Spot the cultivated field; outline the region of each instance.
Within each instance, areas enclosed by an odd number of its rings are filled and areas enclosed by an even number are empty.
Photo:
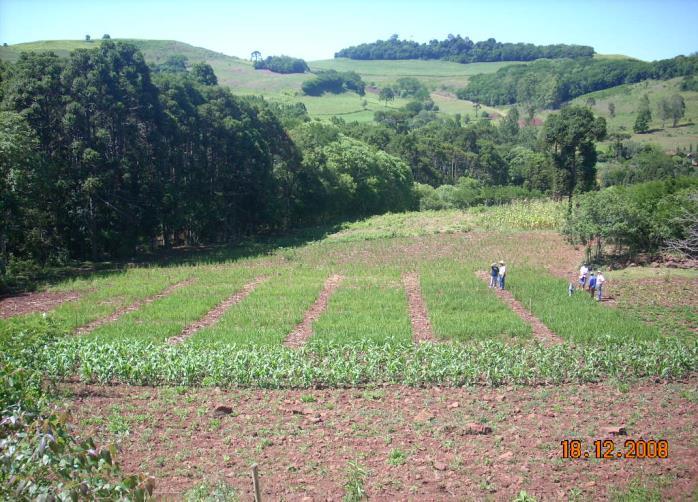
[[[582,291],[569,298],[566,284],[574,277],[584,252],[565,243],[556,231],[560,207],[539,203],[472,212],[451,211],[386,215],[332,229],[323,237],[286,247],[249,246],[232,258],[222,249],[192,256],[185,263],[162,267],[133,267],[121,272],[65,282],[49,289],[57,302],[47,314],[29,313],[0,321],[1,336],[49,325],[67,334],[27,355],[60,384],[65,410],[72,410],[75,432],[120,444],[124,469],[155,476],[157,495],[182,495],[185,491],[232,490],[243,500],[250,499],[249,465],[259,463],[264,494],[268,499],[411,499],[510,499],[525,491],[541,499],[588,499],[633,493],[689,499],[697,490],[698,345],[695,341],[698,276],[693,272],[613,272],[601,304]],[[587,442],[608,437],[607,426],[626,428],[629,439],[667,439],[672,447],[669,459],[562,460],[559,441],[576,438]],[[509,294],[489,290],[482,274],[493,260],[507,261]],[[647,280],[661,281],[661,297],[681,297],[685,315],[677,316],[676,305],[638,294]]]

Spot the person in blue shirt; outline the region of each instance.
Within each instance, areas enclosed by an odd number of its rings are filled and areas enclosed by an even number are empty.
[[[496,262],[491,264],[491,270],[489,286],[491,288],[492,288],[496,287],[498,282],[499,268]]]
[[[591,294],[592,299],[594,298],[595,288],[596,290],[597,279],[594,272],[591,272],[591,274],[588,285],[590,294]]]
[[[500,261],[499,264],[499,272],[498,270],[499,278],[499,288],[503,290],[505,289],[506,271],[506,267],[504,261]]]

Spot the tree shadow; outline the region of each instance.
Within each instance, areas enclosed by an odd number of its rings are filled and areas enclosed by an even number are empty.
[[[335,222],[319,226],[299,228],[283,234],[256,235],[247,237],[234,244],[228,243],[197,246],[181,246],[169,249],[160,249],[149,252],[142,252],[128,259],[96,262],[72,262],[66,265],[41,267],[32,265],[11,275],[0,276],[0,299],[33,291],[71,279],[82,278],[100,278],[122,273],[132,266],[174,267],[184,265],[207,265],[230,262],[245,258],[251,258],[269,255],[280,249],[301,247],[311,242],[318,241],[340,230],[343,225],[357,219],[343,219]]]

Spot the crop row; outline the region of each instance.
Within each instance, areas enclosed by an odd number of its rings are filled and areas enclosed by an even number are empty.
[[[100,343],[87,340],[62,339],[30,354],[31,365],[40,368],[49,377],[59,379],[78,377],[81,381],[93,383],[121,383],[139,385],[179,385],[235,387],[285,388],[336,387],[386,384],[463,386],[468,385],[527,385],[598,381],[610,377],[621,379],[645,377],[679,378],[698,369],[698,344],[686,345],[674,340],[643,342],[616,347],[558,345],[553,347],[544,347],[538,344],[523,346],[490,341],[470,344],[414,344],[389,340],[381,346],[370,340],[349,345],[315,343],[312,347],[294,350],[276,346],[256,347],[224,346],[208,349],[188,345],[170,346],[145,342],[126,342]]]

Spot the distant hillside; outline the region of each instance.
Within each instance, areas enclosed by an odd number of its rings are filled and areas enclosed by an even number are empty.
[[[140,49],[148,63],[158,64],[163,62],[170,56],[177,54],[187,56],[189,63],[206,62],[212,66],[219,80],[220,84],[229,86],[239,93],[255,93],[259,94],[274,93],[290,87],[296,89],[300,89],[300,84],[305,77],[298,75],[289,76],[274,74],[268,71],[255,71],[250,61],[216,52],[177,41],[162,40],[112,39],[134,44]],[[52,51],[60,56],[67,57],[70,52],[79,48],[93,48],[99,46],[100,40],[95,40],[91,42],[67,40],[58,40],[54,41],[42,41],[12,45],[7,47],[0,47],[0,59],[14,62],[22,51]]]
[[[484,41],[474,42],[467,37],[449,35],[445,40],[432,40],[427,43],[419,43],[408,40],[400,40],[398,35],[393,35],[387,40],[379,40],[350,47],[338,51],[334,56],[362,60],[385,60],[416,59],[431,60],[438,59],[460,63],[515,61],[531,61],[543,58],[549,59],[566,58],[591,58],[595,52],[593,48],[589,46],[560,44],[548,45],[536,45],[529,43],[501,43],[492,38]]]
[[[630,134],[633,141],[659,144],[667,150],[673,150],[691,147],[694,151],[698,150],[698,91],[680,91],[681,78],[662,81],[650,80],[635,84],[629,84],[587,94],[572,101],[573,104],[590,106],[594,113],[607,119],[609,132],[624,132]],[[676,128],[671,127],[670,119],[663,125],[657,114],[657,105],[662,98],[668,98],[677,93],[683,97],[686,105],[685,115]],[[633,126],[638,110],[641,98],[646,94],[648,97],[653,118],[650,124],[650,132],[642,134],[633,134]],[[612,103],[613,113],[612,117],[609,107]]]
[[[519,103],[531,103],[542,108],[557,108],[566,102],[587,93],[615,87],[619,85],[636,83],[652,79],[665,80],[682,76],[694,75],[698,73],[698,56],[678,56],[674,58],[650,62],[636,60],[611,58],[601,59],[579,59],[539,60],[524,66],[510,66],[502,68],[495,74],[479,74],[471,79],[466,87],[458,92],[459,97],[484,103],[494,107]]]
[[[461,64],[437,60],[426,61],[422,60],[364,61],[339,58],[309,62],[311,72],[321,70],[356,71],[368,85],[367,94],[363,98],[353,93],[317,97],[303,96],[301,92],[301,82],[313,76],[308,74],[279,74],[264,70],[254,70],[252,62],[176,41],[113,39],[135,44],[142,51],[148,63],[159,64],[174,54],[181,54],[187,57],[190,63],[207,62],[213,67],[220,84],[230,86],[237,94],[253,94],[262,95],[270,99],[285,102],[303,102],[312,116],[320,118],[339,116],[349,120],[372,121],[374,111],[387,109],[385,104],[378,101],[377,88],[394,82],[401,77],[416,77],[432,91],[432,97],[443,113],[474,114],[472,102],[456,99],[453,90],[465,86],[471,77],[478,74],[495,72],[511,62]],[[14,62],[22,51],[52,51],[65,58],[72,51],[79,48],[93,48],[99,45],[99,39],[91,42],[59,40],[55,41],[43,41],[0,47],[0,59]],[[387,108],[396,108],[405,104],[406,100],[398,99],[389,104]],[[496,108],[486,107],[482,111],[497,112]]]

